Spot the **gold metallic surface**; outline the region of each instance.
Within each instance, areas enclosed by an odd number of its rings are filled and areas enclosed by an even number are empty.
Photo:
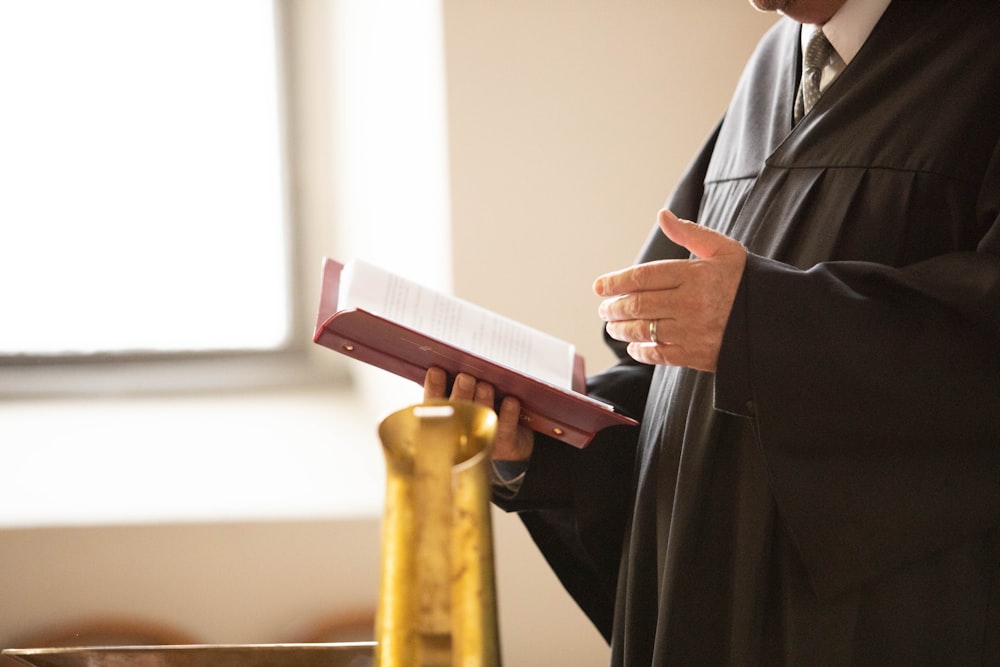
[[[489,452],[495,432],[496,417],[492,410],[467,402],[431,401],[396,412],[381,422],[379,430],[387,465],[386,504],[383,520],[380,592],[376,626],[376,664],[382,667],[409,665],[421,667],[489,667],[500,665],[489,498]]]

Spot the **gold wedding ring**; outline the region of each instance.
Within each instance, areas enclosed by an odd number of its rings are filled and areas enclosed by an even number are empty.
[[[657,336],[657,320],[652,318],[649,322],[649,339],[652,344],[658,345],[659,343]]]

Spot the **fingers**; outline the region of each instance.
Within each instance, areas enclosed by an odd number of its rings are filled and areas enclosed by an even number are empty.
[[[662,209],[658,215],[658,223],[662,232],[672,241],[687,249],[695,256],[703,258],[710,258],[722,254],[739,251],[741,244],[733,239],[693,222],[679,219],[669,209]]]
[[[690,278],[685,273],[690,262],[686,260],[660,260],[636,265],[600,276],[595,281],[593,288],[598,296],[610,297],[654,290],[669,290],[677,288]],[[710,258],[732,254],[740,256],[745,255],[745,250],[739,242],[720,233],[690,221],[677,218],[671,211],[664,209],[659,212],[658,223],[662,232],[672,241],[690,251],[694,257]]]
[[[608,321],[605,327],[609,336],[615,340],[645,344],[663,344],[675,342],[679,335],[684,333],[677,325],[673,317],[663,318]],[[655,329],[650,326],[653,322],[657,323]]]
[[[520,424],[521,405],[519,401],[512,397],[505,397],[501,403],[498,415],[497,427],[492,455],[495,460],[527,460],[531,455],[534,439],[534,432]]]
[[[677,274],[676,270],[683,266],[684,260],[659,260],[635,265],[602,275],[595,280],[593,287],[594,292],[599,296],[611,297],[655,290],[664,290],[676,288],[681,283],[681,276]]]
[[[499,406],[496,436],[494,440],[493,457],[502,460],[525,460],[530,457],[534,440],[534,432],[522,425],[520,420],[521,410],[520,402],[514,397],[505,397]],[[425,375],[424,388],[424,400],[444,399],[473,401],[478,404],[491,409],[496,407],[496,391],[491,384],[479,381],[469,374],[461,373],[457,376],[449,394],[447,374],[441,368],[430,368]]]
[[[494,409],[494,390],[491,384],[477,381],[475,377],[461,372],[456,378],[451,394],[451,400],[460,400],[473,401],[490,409]]]
[[[498,415],[498,423],[496,435],[496,440],[507,441],[511,441],[516,440],[520,419],[520,403],[516,398],[510,397],[506,397],[501,403]]]
[[[692,259],[649,262],[600,276],[594,283],[594,292],[607,298],[599,305],[599,315],[605,321],[609,337],[628,343],[629,355],[643,363],[687,366],[700,370],[715,371],[722,339],[746,262],[746,250],[738,241],[688,221],[680,220],[667,209],[659,213],[660,230],[674,242],[692,252]]]
[[[473,401],[493,410],[495,399],[495,392],[493,386],[484,382],[478,382],[472,375],[461,373],[457,376],[449,397],[447,375],[441,368],[431,367],[425,375],[424,388],[424,400],[442,399],[448,397],[452,400],[462,400]]]
[[[495,409],[495,397],[494,388],[490,384],[482,382],[476,382],[475,388],[472,400],[478,404],[487,407],[491,409]]]
[[[423,397],[425,401],[436,399],[444,399],[447,395],[447,375],[441,368],[431,368],[426,372],[425,376]]]
[[[679,287],[660,290],[643,291],[620,295],[602,301],[598,308],[598,313],[602,320],[610,322],[629,320],[652,319],[669,317],[672,310],[675,306],[673,302],[686,296],[687,292],[679,291]]]

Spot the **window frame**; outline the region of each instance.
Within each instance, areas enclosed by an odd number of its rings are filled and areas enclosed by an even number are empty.
[[[311,343],[318,297],[320,255],[315,249],[330,247],[333,241],[331,160],[323,151],[331,145],[331,71],[318,46],[330,37],[327,4],[313,0],[272,0],[275,20],[281,153],[289,298],[289,331],[285,345],[274,349],[134,352],[130,351],[56,355],[0,355],[0,399],[190,392],[345,383],[350,373],[337,355],[325,354]]]

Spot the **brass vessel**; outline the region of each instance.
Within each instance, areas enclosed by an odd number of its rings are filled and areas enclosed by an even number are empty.
[[[425,667],[492,667],[500,664],[489,497],[489,455],[497,423],[493,411],[470,402],[439,401],[430,401],[395,412],[380,423],[379,432],[386,461],[386,500],[383,518],[380,592],[376,620],[376,664],[382,667],[414,666]]]

